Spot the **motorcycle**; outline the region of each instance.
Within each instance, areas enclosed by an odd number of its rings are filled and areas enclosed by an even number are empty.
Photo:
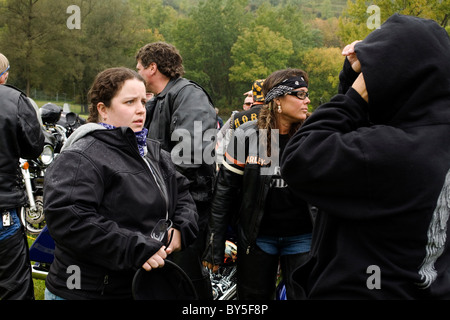
[[[54,259],[55,243],[49,234],[48,227],[45,225],[42,231],[38,236],[31,246],[29,250],[29,254],[30,260],[34,262],[32,266],[32,278],[39,280],[45,280],[49,272],[50,266]]]
[[[230,240],[226,240],[225,247],[224,265],[219,268],[218,273],[214,273],[209,269],[210,279],[211,283],[213,292],[213,300],[237,300],[237,274],[236,276],[237,268],[236,264],[237,258],[237,247],[235,243]]]
[[[55,156],[53,145],[54,144],[46,142],[44,148],[44,150],[38,159],[24,160],[26,159],[20,159],[20,168],[22,175],[24,184],[28,199],[27,205],[21,208],[20,215],[22,223],[29,234],[39,234],[42,230],[45,224],[45,217],[43,207],[43,189],[45,170],[53,161]]]
[[[27,205],[21,208],[20,216],[23,224],[27,232],[34,235],[39,234],[43,229],[45,225],[45,216],[43,208],[43,189],[45,173],[46,170],[60,152],[67,139],[83,122],[76,113],[70,112],[65,115],[65,122],[61,122],[61,117],[63,114],[62,109],[54,104],[48,103],[43,106],[39,111],[42,122],[44,135],[45,139],[43,153],[36,159],[20,159],[20,169],[24,186],[28,199]]]
[[[238,300],[237,293],[237,245],[230,239],[225,242],[224,264],[219,269],[217,273],[215,273],[209,270],[210,277],[213,293],[213,300]],[[279,268],[277,279],[276,292],[276,300],[287,300],[286,295],[286,288]]]

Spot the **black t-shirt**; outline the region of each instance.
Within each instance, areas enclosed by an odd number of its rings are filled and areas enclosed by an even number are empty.
[[[279,167],[275,167],[273,176],[271,181],[271,185],[266,199],[265,212],[260,226],[259,235],[284,237],[291,236],[295,236],[311,232],[312,225],[307,203],[299,197],[294,195],[291,190],[281,176]],[[289,139],[289,135],[279,135],[279,150],[280,158]]]

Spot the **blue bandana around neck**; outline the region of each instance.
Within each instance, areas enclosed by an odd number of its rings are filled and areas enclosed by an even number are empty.
[[[147,147],[147,142],[148,129],[144,128],[143,130],[139,132],[135,132],[136,140],[137,138],[137,143],[140,155],[143,157],[145,156],[147,150],[146,145]],[[107,129],[114,129],[117,127],[108,124],[102,123],[98,123]]]

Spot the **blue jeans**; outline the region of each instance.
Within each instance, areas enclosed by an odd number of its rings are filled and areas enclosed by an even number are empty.
[[[256,241],[257,246],[263,251],[268,254],[282,256],[287,255],[291,255],[308,252],[310,251],[311,244],[312,234],[304,234],[304,235],[285,237],[263,236],[258,237]]]
[[[67,300],[65,299],[55,295],[52,293],[46,288],[45,291],[45,300],[59,300],[57,301]]]

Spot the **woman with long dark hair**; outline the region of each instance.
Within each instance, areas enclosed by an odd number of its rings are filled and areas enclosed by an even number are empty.
[[[279,264],[285,281],[288,299],[302,299],[301,293],[294,288],[291,281],[291,274],[306,258],[310,248],[312,224],[308,203],[294,196],[280,175],[279,161],[287,142],[308,116],[309,93],[308,88],[308,75],[301,69],[286,69],[274,72],[264,81],[263,90],[265,98],[265,105],[262,109],[258,120],[245,123],[238,128],[228,146],[223,165],[220,170],[212,205],[211,234],[209,246],[206,252],[204,264],[215,272],[223,262],[225,241],[227,229],[231,224],[237,235],[238,253],[237,264],[238,284],[238,299],[270,299],[274,298],[277,272]]]

